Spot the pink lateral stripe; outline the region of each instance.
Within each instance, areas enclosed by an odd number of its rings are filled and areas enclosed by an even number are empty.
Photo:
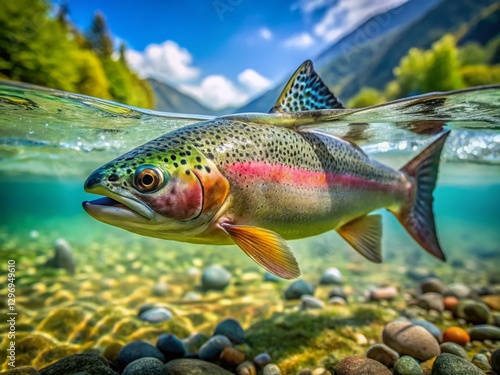
[[[263,162],[236,162],[225,167],[234,177],[240,174],[246,178],[264,181],[279,184],[319,188],[334,185],[340,185],[347,188],[354,188],[379,189],[388,186],[388,184],[382,184],[378,182],[346,174],[339,174],[301,170],[282,165],[270,164]]]

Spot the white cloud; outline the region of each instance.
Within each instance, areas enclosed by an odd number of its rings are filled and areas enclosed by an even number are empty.
[[[308,33],[307,32],[303,32],[303,33],[293,35],[289,38],[284,41],[284,46],[289,48],[293,48],[306,49],[313,45],[315,42],[314,38]]]
[[[259,29],[259,35],[262,39],[267,40],[271,40],[273,37],[273,35],[271,31],[266,27],[263,27]]]
[[[292,11],[298,9],[299,9],[304,13],[308,14],[314,12],[315,10],[323,8],[331,4],[336,0],[300,0],[292,4],[291,9]]]
[[[220,75],[211,75],[204,78],[199,85],[192,85],[184,84],[179,86],[180,90],[196,99],[201,103],[213,109],[220,109],[231,106],[239,106],[244,104],[248,100],[249,96],[238,88],[233,82],[224,76]]]
[[[247,90],[249,95],[252,95],[263,92],[271,87],[272,83],[269,79],[263,76],[254,70],[252,69],[246,69],[240,73],[237,78],[240,83],[244,85]]]
[[[405,3],[408,0],[395,0],[390,2],[367,0],[359,0],[355,1],[349,0],[339,0],[336,4],[328,9],[320,22],[315,25],[314,30],[315,35],[322,38],[325,42],[333,42],[339,39],[347,33],[351,31],[357,26],[372,16]],[[321,0],[315,0],[315,2],[321,2]]]
[[[246,103],[251,97],[261,93],[266,90],[272,85],[271,81],[252,69],[246,69],[239,74],[237,78],[239,82],[235,83],[223,75],[211,75],[206,77],[198,84],[183,84],[178,87],[182,92],[193,97],[206,106],[213,109],[220,109],[228,107],[240,106]]]
[[[160,44],[152,44],[148,45],[143,53],[133,50],[126,51],[126,57],[129,64],[141,77],[151,77],[162,81],[175,82],[185,82],[197,78],[201,72],[198,68],[191,66],[192,60],[192,56],[185,48],[181,48],[177,43],[168,40]]]

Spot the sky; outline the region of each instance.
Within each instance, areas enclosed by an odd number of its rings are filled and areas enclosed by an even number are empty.
[[[127,46],[127,62],[142,78],[151,77],[171,85],[213,109],[240,106],[281,82],[306,59],[314,59],[318,54],[371,16],[401,4],[408,0],[293,0],[289,1],[235,0],[123,0],[119,1],[103,0],[51,0],[55,6],[64,1],[68,6],[70,19],[83,31],[88,30],[93,16],[98,10],[104,14],[116,47],[123,41]]]

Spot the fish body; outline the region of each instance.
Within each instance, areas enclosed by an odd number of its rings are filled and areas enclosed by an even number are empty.
[[[289,126],[262,124],[257,116],[227,116],[195,124],[164,135],[125,154],[96,170],[85,182],[86,190],[109,198],[84,203],[85,210],[97,219],[142,235],[186,242],[223,245],[236,243],[252,258],[269,271],[286,278],[298,277],[299,269],[285,241],[312,236],[334,229],[364,256],[375,262],[381,262],[380,249],[381,223],[380,215],[366,215],[375,210],[385,207],[395,214],[412,236],[428,251],[439,258],[444,259],[435,232],[432,210],[432,192],[436,180],[439,155],[447,134],[442,135],[420,155],[398,171],[373,160],[354,144],[346,140],[313,129],[298,131]],[[304,73],[299,69],[289,83],[272,111],[283,112],[340,107],[340,103],[308,65]],[[316,95],[307,103],[307,87],[311,87]]]

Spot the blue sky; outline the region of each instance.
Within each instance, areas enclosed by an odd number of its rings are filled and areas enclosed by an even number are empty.
[[[70,13],[70,19],[82,30],[88,30],[94,12],[100,11],[105,15],[115,42],[125,40],[129,50],[127,57],[130,65],[143,77],[149,76],[169,83],[214,109],[230,106],[239,106],[277,84],[306,59],[313,59],[323,50],[372,15],[401,4],[407,0],[294,0],[290,1],[232,0],[182,0],[178,1],[130,0],[115,1],[105,0],[66,0]],[[62,0],[53,0],[54,5]]]

